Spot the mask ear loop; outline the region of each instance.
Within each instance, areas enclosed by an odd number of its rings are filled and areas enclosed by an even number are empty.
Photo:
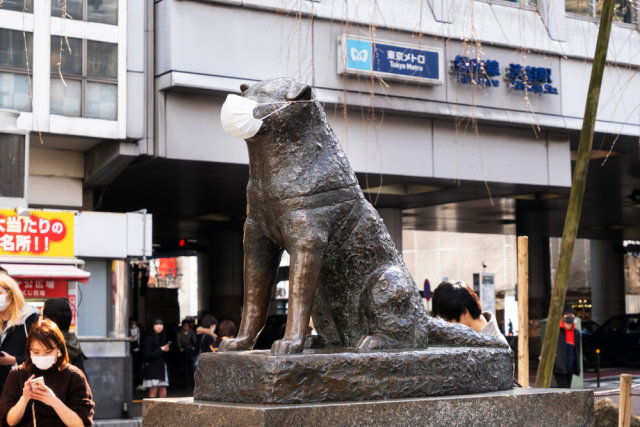
[[[316,100],[314,99],[310,99],[312,100],[298,101],[286,101],[285,105],[284,105],[269,113],[261,118],[257,119],[259,120],[263,120],[276,113],[292,104],[297,103],[302,103],[313,102]],[[272,103],[270,104],[274,104],[276,103]]]

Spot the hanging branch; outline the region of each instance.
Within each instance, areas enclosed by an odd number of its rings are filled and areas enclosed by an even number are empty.
[[[565,300],[574,246],[580,219],[594,134],[594,130],[601,86],[607,54],[615,0],[604,0],[591,74],[576,162],[561,244],[554,285],[551,298],[547,325],[545,333],[535,385],[537,387],[548,388],[550,384],[559,333],[559,327]]]

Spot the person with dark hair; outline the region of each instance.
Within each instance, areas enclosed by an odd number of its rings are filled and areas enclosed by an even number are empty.
[[[71,363],[84,371],[83,360],[87,358],[82,351],[81,345],[75,333],[69,331],[72,319],[72,311],[67,298],[51,298],[45,301],[42,311],[43,318],[49,319],[56,323],[62,332],[64,337],[69,356],[70,362]]]
[[[0,418],[2,425],[17,426],[30,426],[34,425],[49,426],[57,425],[76,426],[93,425],[94,405],[91,390],[85,377],[81,370],[70,364],[64,338],[59,327],[52,320],[45,319],[32,325],[26,343],[26,357],[24,362],[10,372],[0,399]]]
[[[206,314],[203,318],[201,325],[196,330],[200,337],[199,353],[213,352],[217,351],[218,346],[220,341],[219,334],[214,333],[218,322],[216,317],[210,314]]]
[[[554,363],[553,373],[559,388],[571,388],[572,375],[580,375],[580,367],[581,337],[580,332],[575,326],[574,322],[576,315],[575,309],[569,307],[565,307],[560,325],[560,329]]]
[[[193,383],[193,367],[196,350],[197,341],[195,333],[192,331],[190,323],[188,319],[184,319],[182,322],[182,326],[176,335],[176,343],[179,351],[178,358],[178,377],[185,387],[190,387]]]
[[[235,323],[229,319],[224,319],[220,324],[218,328],[218,333],[221,341],[235,337],[237,333],[237,329]]]
[[[12,367],[23,363],[25,359],[25,345],[30,328],[39,319],[39,313],[38,309],[29,304],[25,303],[24,297],[16,281],[5,273],[0,272],[0,389],[2,388]]]
[[[433,315],[440,317],[444,320],[451,323],[459,323],[468,327],[479,333],[492,336],[501,340],[507,343],[506,339],[500,330],[492,313],[488,312],[482,312],[481,304],[475,292],[471,289],[462,281],[458,281],[454,283],[447,281],[440,283],[433,293],[432,305]]]
[[[162,398],[166,397],[166,388],[169,384],[166,360],[166,354],[170,348],[170,342],[166,342],[165,334],[163,333],[164,327],[162,319],[156,319],[153,324],[153,328],[146,336],[143,342],[143,357],[145,362],[143,372],[143,381],[142,386],[149,389],[149,398],[153,398],[158,397]]]

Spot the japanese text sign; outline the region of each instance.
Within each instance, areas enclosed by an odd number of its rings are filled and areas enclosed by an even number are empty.
[[[559,93],[557,88],[552,86],[551,69],[547,68],[531,66],[526,66],[511,63],[505,71],[505,79],[510,82],[509,87],[512,90],[526,91],[539,94],[552,94],[556,95]]]
[[[475,58],[470,58],[466,56],[457,55],[451,62],[451,73],[455,75],[457,82],[461,84],[471,84],[483,87],[498,87],[500,82],[494,78],[500,75],[500,68],[498,60],[482,60]]]
[[[19,280],[19,286],[25,298],[53,298],[68,297],[68,280]]]
[[[0,255],[38,256],[59,257],[74,257],[74,214],[70,212],[40,211],[31,210],[29,216],[18,216],[14,210],[0,210]]]
[[[390,79],[419,82],[429,84],[442,84],[442,53],[440,48],[428,48],[397,43],[367,40],[345,35],[342,35],[339,42],[338,74],[367,74],[378,75]]]

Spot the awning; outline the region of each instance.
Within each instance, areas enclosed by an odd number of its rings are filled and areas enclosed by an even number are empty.
[[[0,268],[6,270],[8,275],[16,279],[49,279],[66,280],[87,283],[90,275],[90,273],[71,265],[49,264],[30,264],[8,263],[0,263]]]

